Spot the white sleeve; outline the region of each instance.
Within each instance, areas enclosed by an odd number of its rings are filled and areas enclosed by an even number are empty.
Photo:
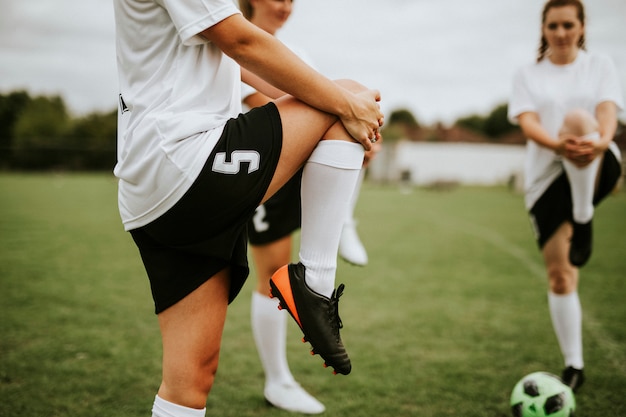
[[[620,82],[616,68],[612,60],[607,56],[599,57],[601,69],[600,82],[598,90],[597,102],[598,104],[605,101],[610,101],[615,103],[620,110],[624,110],[624,104]]]
[[[509,100],[508,109],[508,118],[511,123],[516,124],[518,123],[518,116],[525,112],[532,111],[536,111],[536,106],[533,100],[528,84],[527,68],[525,67],[517,71],[513,80],[512,92]]]
[[[199,35],[203,31],[210,27],[235,14],[241,13],[232,0],[213,0],[191,1],[169,0],[157,0],[167,11],[178,32],[184,46],[191,46],[209,42],[205,38]]]

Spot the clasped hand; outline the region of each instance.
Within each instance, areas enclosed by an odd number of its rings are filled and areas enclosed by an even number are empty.
[[[350,116],[342,117],[341,120],[344,127],[356,141],[362,144],[366,151],[370,151],[373,144],[382,139],[379,129],[384,123],[384,117],[381,111],[378,103],[380,100],[380,93],[376,90],[367,90],[354,94],[352,102],[352,112]]]
[[[586,139],[568,134],[560,136],[559,141],[558,152],[581,169],[591,163],[597,156],[601,154],[603,150],[598,145],[598,141]]]

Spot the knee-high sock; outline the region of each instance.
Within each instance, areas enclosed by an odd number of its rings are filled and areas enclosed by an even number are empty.
[[[559,295],[549,292],[548,296],[550,313],[553,325],[566,366],[571,366],[577,369],[583,369],[584,365],[582,341],[582,310],[579,298],[577,291],[564,295]]]
[[[194,409],[178,405],[165,400],[161,398],[157,395],[155,398],[152,410],[152,417],[204,417],[206,413],[206,408],[200,409]]]
[[[265,378],[266,384],[276,383],[287,384],[294,382],[294,379],[291,373],[287,362],[286,351],[287,313],[283,311],[278,311],[278,299],[274,298],[270,298],[254,291],[252,296],[251,305],[251,325],[257,349],[265,374]]]
[[[335,275],[337,263],[337,253],[341,231],[349,209],[350,203],[363,161],[364,149],[360,144],[334,140],[325,140],[320,142],[305,165],[303,172],[301,197],[302,203],[301,245],[299,255],[300,261],[306,268],[306,284],[317,293],[330,297],[335,287]]]
[[[365,170],[361,168],[350,202],[350,204],[348,208],[348,212],[346,218],[346,223],[350,223],[354,222],[354,213],[359,196],[361,187],[362,186],[365,174]]]
[[[564,168],[569,180],[571,188],[573,209],[573,217],[576,222],[582,224],[588,223],[592,219],[594,211],[593,200],[596,179],[601,159],[597,158],[584,168],[579,168],[567,159],[563,159]],[[598,132],[594,132],[585,136],[585,138],[593,140],[599,140],[600,136]]]

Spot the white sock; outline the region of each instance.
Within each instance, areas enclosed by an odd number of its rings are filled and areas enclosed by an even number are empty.
[[[287,312],[278,310],[279,299],[275,298],[270,298],[254,291],[252,296],[251,307],[251,321],[252,329],[257,349],[265,374],[265,378],[266,384],[274,383],[287,384],[295,382],[288,365],[286,355]]]
[[[156,395],[152,410],[152,417],[205,417],[206,408],[200,409],[195,409],[182,406],[167,401]]]
[[[571,366],[577,369],[583,369],[584,365],[583,357],[582,336],[582,310],[578,294],[575,290],[574,292],[564,295],[559,295],[549,292],[548,296],[550,313],[553,325],[565,362],[565,366]]]
[[[570,161],[564,158],[563,163],[565,171],[570,183],[571,189],[573,209],[573,219],[578,223],[583,224],[587,223],[592,219],[594,212],[593,200],[596,178],[601,160],[600,158],[595,158],[590,164],[583,168],[579,168]],[[598,132],[594,132],[584,136],[587,139],[599,141],[600,136]]]
[[[354,213],[359,196],[361,187],[362,186],[365,174],[365,170],[361,169],[353,192],[348,211],[346,218],[346,223],[351,224],[349,223],[354,223]]]
[[[337,253],[341,231],[347,215],[353,193],[363,163],[364,149],[360,144],[335,140],[320,141],[305,165],[303,172],[301,192],[302,206],[301,241],[299,256],[300,261],[306,268],[305,280],[308,286],[314,291],[330,298],[335,287],[335,276],[337,261]]]

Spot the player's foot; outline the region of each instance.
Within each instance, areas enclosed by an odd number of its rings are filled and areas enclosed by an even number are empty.
[[[366,250],[359,237],[356,228],[356,223],[352,220],[346,222],[343,226],[339,246],[339,254],[345,261],[358,266],[365,266],[368,262],[368,256]]]
[[[582,223],[573,222],[573,232],[569,254],[569,259],[572,265],[579,267],[584,265],[590,258],[592,250],[592,220],[587,223],[581,224]]]
[[[282,384],[278,383],[266,385],[264,391],[265,398],[268,403],[275,407],[292,412],[307,414],[319,414],[325,412],[325,406],[301,387],[297,382],[286,384]]]
[[[338,311],[338,302],[344,287],[343,283],[335,290],[330,298],[317,293],[309,288],[305,282],[305,266],[299,263],[286,265],[278,270],[270,279],[271,297],[278,297],[280,301],[280,308],[286,309],[295,320],[301,329],[304,335],[303,341],[308,341],[312,346],[312,354],[318,354],[325,360],[325,366],[330,366],[334,368],[334,372],[346,375],[351,372],[351,363],[340,336],[340,330],[343,326]]]
[[[567,385],[571,388],[574,393],[584,384],[585,378],[583,370],[574,368],[574,367],[569,366],[563,370],[561,380],[562,378],[563,383]]]

